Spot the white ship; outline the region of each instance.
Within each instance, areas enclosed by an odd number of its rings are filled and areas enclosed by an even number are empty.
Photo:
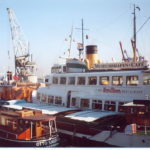
[[[125,59],[124,57],[122,62],[116,63],[101,63],[97,58],[97,54],[98,50],[96,45],[90,45],[86,46],[86,59],[78,59],[68,58],[65,65],[54,65],[51,70],[51,75],[45,80],[48,87],[39,88],[37,92],[37,102],[43,103],[60,108],[67,106],[68,110],[61,112],[55,113],[57,117],[57,124],[59,131],[63,136],[70,137],[74,140],[86,143],[85,145],[102,146],[104,144],[108,146],[133,147],[150,147],[150,116],[148,112],[150,112],[150,69],[147,61],[136,56],[137,47],[136,46],[136,33],[132,42],[133,52],[133,56],[132,60]],[[136,7],[134,7],[134,18],[135,16],[135,11]],[[80,49],[81,52],[84,49]]]

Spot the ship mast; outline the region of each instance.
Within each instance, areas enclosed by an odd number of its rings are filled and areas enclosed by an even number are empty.
[[[70,39],[69,47],[68,51],[69,55],[68,53],[68,58],[70,58],[70,55],[72,43],[73,30],[73,26],[72,25],[71,32],[71,33],[69,37]]]
[[[82,37],[82,45],[79,49],[79,59],[81,59],[81,56],[84,50],[84,27],[83,18],[81,21],[81,28],[76,28],[79,29],[82,31],[81,37],[82,35],[81,39]]]
[[[81,40],[82,38],[82,43],[79,43],[81,44],[79,49],[78,47],[79,53],[79,59],[83,59],[81,57],[82,54],[83,56],[84,48],[84,30],[88,30],[89,29],[84,29],[84,22],[82,18],[81,21],[81,28],[75,28],[82,31],[81,37],[82,35]]]
[[[140,8],[134,4],[134,8],[133,15],[134,15],[133,20],[133,62],[136,62],[137,61],[136,50],[137,52],[136,39],[136,10],[137,8],[140,12]]]

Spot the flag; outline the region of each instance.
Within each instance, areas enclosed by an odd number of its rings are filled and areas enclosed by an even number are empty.
[[[83,44],[81,43],[77,43],[77,49],[79,50],[83,49]]]
[[[13,78],[15,80],[19,80],[19,77],[16,75],[14,75]]]

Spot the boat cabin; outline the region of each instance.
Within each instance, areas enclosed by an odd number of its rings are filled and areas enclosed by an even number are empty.
[[[57,133],[56,123],[55,118],[54,116],[43,115],[40,111],[35,111],[26,109],[22,110],[14,111],[3,108],[0,112],[0,136],[4,138],[6,138],[18,140],[28,140],[47,139],[45,138],[50,137],[53,135]]]
[[[122,107],[122,111],[126,113],[125,114],[128,126],[128,131],[130,126],[132,130],[133,135],[134,134],[145,135],[150,135],[150,100],[134,100],[133,102],[127,103],[121,106]]]

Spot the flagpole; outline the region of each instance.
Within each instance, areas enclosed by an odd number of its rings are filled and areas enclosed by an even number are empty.
[[[83,18],[82,19],[82,39],[83,51],[84,49],[84,29]]]

